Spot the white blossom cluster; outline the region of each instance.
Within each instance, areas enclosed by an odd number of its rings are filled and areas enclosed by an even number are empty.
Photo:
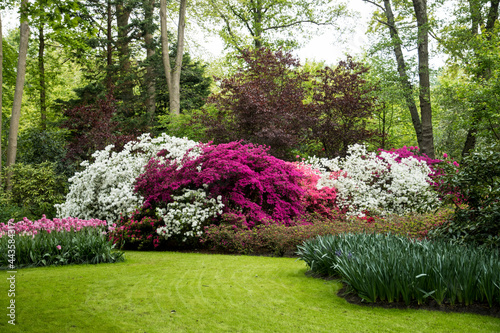
[[[71,185],[65,202],[56,206],[58,218],[62,218],[71,216],[83,219],[90,219],[94,218],[105,220],[109,223],[117,222],[121,213],[127,214],[133,211],[143,203],[143,198],[134,192],[134,181],[144,170],[145,164],[160,151],[164,150],[168,152],[163,158],[180,161],[188,150],[197,146],[196,142],[183,138],[170,137],[164,133],[154,139],[147,133],[138,137],[137,141],[128,142],[120,153],[112,152],[113,145],[108,146],[103,150],[97,151],[92,155],[95,160],[92,164],[85,160],[81,165],[86,168],[82,171],[76,173],[69,181]],[[194,157],[201,153],[198,149],[193,149],[190,155]]]
[[[366,146],[357,144],[349,147],[347,156],[343,159],[337,158],[331,160],[321,159],[315,157],[305,161],[321,173],[321,178],[318,182],[318,189],[326,186],[337,188],[337,203],[340,208],[346,208],[350,216],[363,216],[365,211],[382,216],[393,213],[401,215],[406,213],[426,211],[436,208],[439,203],[437,193],[431,188],[429,175],[431,171],[427,164],[412,157],[403,158],[400,162],[395,161],[396,155],[386,152],[381,152],[378,158],[376,153],[366,151]]]
[[[224,206],[222,202],[222,197],[218,195],[217,199],[212,198],[208,199],[205,190],[200,188],[196,190],[184,189],[182,194],[178,196],[173,196],[173,202],[168,204],[166,209],[157,208],[156,214],[164,220],[165,226],[157,229],[157,233],[167,239],[173,235],[182,234],[184,242],[188,237],[201,236],[203,232],[203,227],[210,218],[222,214],[222,210]]]

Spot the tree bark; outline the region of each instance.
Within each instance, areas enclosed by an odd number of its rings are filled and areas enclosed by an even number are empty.
[[[402,43],[396,25],[392,9],[390,0],[384,0],[385,13],[390,34],[393,44],[393,50],[396,57],[398,73],[399,74],[403,90],[405,101],[410,113],[417,140],[419,147],[422,147],[423,142],[422,139],[422,125],[419,113],[414,99],[412,95],[413,87],[407,74],[407,68],[401,46]]]
[[[1,12],[0,15],[0,189],[4,188],[3,187],[2,174],[2,147],[1,143],[2,133],[2,112],[3,90],[3,34],[2,27]]]
[[[26,61],[30,30],[27,17],[26,8],[28,4],[28,0],[22,0],[21,6],[20,45],[17,69],[17,74],[13,105],[8,139],[7,156],[6,166],[8,167],[14,165],[16,160],[17,146],[17,138],[21,113],[21,109],[22,97],[24,86],[26,70]],[[11,172],[7,172],[6,185],[8,191],[11,191]]]
[[[162,55],[169,94],[170,113],[173,115],[180,115],[180,75],[182,67],[183,51],[184,45],[185,16],[187,4],[187,0],[180,0],[179,15],[177,47],[177,52],[175,62],[173,68],[171,67],[169,55],[169,48],[166,23],[166,0],[160,0],[160,7],[161,29]]]
[[[419,95],[422,130],[422,142],[421,151],[426,154],[431,158],[435,158],[433,137],[432,116],[432,112],[430,96],[430,80],[429,61],[428,38],[429,26],[427,14],[427,7],[426,0],[413,0],[413,4],[417,20],[418,32],[418,52],[419,74]]]
[[[46,131],[46,120],[47,116],[46,103],[46,88],[45,79],[44,56],[45,43],[44,30],[43,22],[40,22],[39,31],[39,46],[38,63],[39,67],[40,99],[41,121],[41,128]]]
[[[111,0],[107,0],[107,43],[106,47],[107,55],[107,61],[106,86],[109,94],[111,93],[113,85],[112,74],[112,63],[113,65],[112,56],[112,13]]]
[[[129,78],[131,66],[130,57],[129,36],[129,19],[132,11],[123,3],[127,0],[121,0],[116,5],[117,28],[118,32],[116,44],[117,46],[119,61],[119,83],[117,87],[117,96],[123,101],[125,106],[129,105],[129,101],[133,100],[133,83]],[[125,112],[127,116],[130,111],[126,108]]]
[[[153,22],[153,16],[155,0],[144,1],[145,5],[145,18],[146,22],[145,27],[145,41],[147,61],[146,76],[147,97],[146,104],[148,119],[150,124],[152,123],[156,109],[156,105],[155,102],[156,98],[155,79],[156,75],[151,61],[155,53],[153,42],[153,30],[152,26]]]

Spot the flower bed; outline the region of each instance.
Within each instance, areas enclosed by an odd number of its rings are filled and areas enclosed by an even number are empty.
[[[74,218],[48,220],[44,217],[36,221],[31,221],[26,218],[16,223],[12,220],[5,224],[0,222],[0,267],[12,269],[33,266],[40,266],[57,265],[112,262],[124,261],[122,252],[113,251],[113,244],[108,239],[108,233],[114,230],[114,226],[108,226],[106,221],[96,220],[82,220]]]

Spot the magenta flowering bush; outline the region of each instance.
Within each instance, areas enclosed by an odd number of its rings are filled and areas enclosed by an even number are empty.
[[[202,154],[197,157],[190,157],[186,155],[180,165],[175,161],[156,159],[151,159],[145,168],[145,172],[137,178],[135,191],[145,198],[143,208],[158,209],[167,208],[168,204],[172,202],[174,196],[181,195],[183,190],[204,189],[208,198],[220,200],[223,204],[222,213],[229,213],[244,217],[246,227],[252,227],[257,224],[267,224],[270,220],[287,225],[292,223],[292,219],[303,214],[304,208],[301,201],[304,191],[298,182],[305,176],[291,164],[267,154],[268,148],[239,142],[230,143],[217,145],[207,144],[201,146]],[[216,218],[211,218],[203,223],[217,223]]]

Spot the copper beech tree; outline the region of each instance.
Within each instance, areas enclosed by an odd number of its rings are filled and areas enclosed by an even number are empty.
[[[376,99],[372,93],[373,89],[367,86],[363,76],[367,70],[364,66],[349,59],[340,63],[336,69],[326,68],[315,73],[308,73],[300,69],[299,61],[290,54],[282,51],[273,52],[264,48],[243,51],[241,57],[245,63],[232,78],[220,80],[221,91],[209,97],[209,106],[199,120],[206,128],[207,139],[220,143],[239,140],[270,146],[272,155],[286,159],[293,159],[293,151],[301,151],[310,143],[319,142],[321,147],[316,152],[331,157],[344,154],[349,144],[365,142],[380,134],[367,129],[370,118],[377,107]]]

